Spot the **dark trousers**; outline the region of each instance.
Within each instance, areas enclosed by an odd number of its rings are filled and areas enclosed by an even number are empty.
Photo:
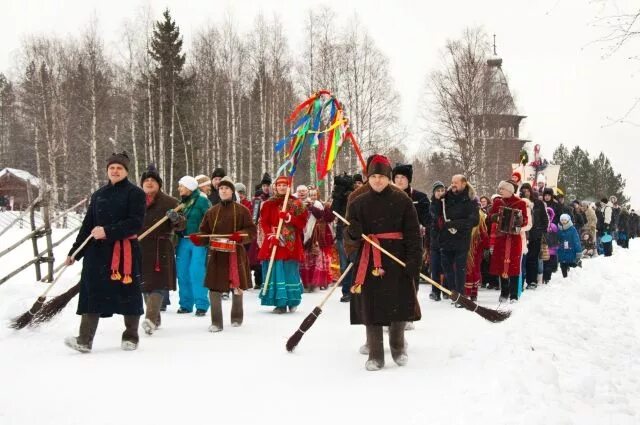
[[[344,238],[336,238],[336,246],[339,258],[340,264],[340,269],[342,274],[346,268],[351,260],[347,255],[344,246]],[[349,294],[352,285],[353,275],[353,270],[355,267],[355,263],[349,272],[342,281],[341,288],[343,295]],[[352,262],[354,260],[351,258]]]
[[[606,257],[612,256],[613,248],[612,242],[608,242],[606,243],[602,243],[604,254],[605,258]]]
[[[254,284],[256,288],[260,288],[262,286],[263,282],[262,265],[258,265],[256,266],[251,267],[251,271],[252,269],[254,273]]]
[[[438,283],[444,283],[444,287],[448,288],[446,281],[444,277],[444,272],[441,259],[441,254],[439,249],[433,249],[430,254],[430,262],[431,278]],[[440,296],[441,290],[436,287],[437,286],[432,286],[432,292]]]
[[[513,300],[518,300],[518,290],[519,276],[511,276],[507,278],[500,277],[501,291],[501,297],[505,298],[509,298]]]
[[[576,267],[576,264],[574,263],[560,263],[560,267],[561,269],[562,275],[564,278],[568,277],[568,272],[570,268],[575,267]]]
[[[454,290],[461,294],[464,294],[464,286],[466,275],[467,249],[463,250],[441,250],[441,260],[444,271],[445,277],[450,289]]]
[[[525,266],[526,270],[526,283],[537,283],[538,265],[538,261],[540,253],[541,247],[541,239],[537,239],[535,240],[530,240],[528,244],[528,252],[526,255],[526,262]]]
[[[557,255],[550,255],[550,256],[549,260],[543,262],[543,277],[544,281],[550,281],[552,274],[557,271],[558,265]]]

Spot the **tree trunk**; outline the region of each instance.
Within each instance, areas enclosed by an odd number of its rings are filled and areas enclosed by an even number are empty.
[[[174,187],[173,183],[174,179],[174,173],[175,143],[175,118],[176,114],[175,101],[175,81],[172,76],[171,89],[171,122],[170,127],[170,155],[169,178],[170,185],[169,194],[173,196]]]
[[[158,125],[159,129],[158,146],[159,168],[159,172],[161,177],[163,181],[166,181],[166,172],[165,155],[164,132],[164,105],[162,79],[159,75],[159,98],[158,96],[159,110]]]

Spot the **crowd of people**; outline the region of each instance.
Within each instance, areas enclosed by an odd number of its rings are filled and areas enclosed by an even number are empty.
[[[636,212],[618,204],[615,196],[592,202],[575,200],[567,204],[562,191],[525,184],[517,172],[497,185],[496,194],[478,194],[465,175],[454,175],[449,185],[437,180],[432,186],[430,196],[412,187],[413,172],[411,164],[392,164],[382,154],[369,157],[364,174],[335,175],[331,199],[321,200],[318,187],[300,185],[293,189],[289,178],[264,175],[251,196],[244,184],[232,180],[222,168],[216,168],[211,175],[183,176],[177,183],[180,200],[165,194],[159,172],[151,165],[142,176],[139,187],[128,179],[129,158],[125,152],[107,158],[107,184],[93,193],[84,222],[66,263],[84,258],[78,311],[81,316],[79,335],[65,339],[68,346],[82,352],[90,352],[100,317],[123,314],[125,325],[121,346],[125,350],[135,350],[139,344],[138,326],[151,336],[161,324],[161,314],[169,304],[168,292],[178,289],[178,314],[210,315],[209,332],[223,331],[223,300],[231,298],[230,326],[243,325],[243,291],[257,289],[261,305],[273,307],[274,314],[295,313],[305,292],[326,290],[352,262],[353,267],[343,280],[341,302],[351,302],[351,323],[366,327],[366,343],[360,350],[369,355],[365,368],[377,371],[385,365],[381,326],[389,326],[392,359],[401,366],[408,362],[403,332],[421,318],[418,290],[422,275],[476,302],[480,288],[500,290],[499,303],[516,303],[523,292],[549,283],[559,267],[564,278],[586,258],[612,255],[614,240],[623,249],[638,235],[639,225]],[[434,285],[428,297],[436,303],[450,297]],[[378,250],[377,243],[406,264],[403,268]],[[90,236],[93,240],[75,256],[71,254]],[[459,300],[450,300],[455,307],[463,307]]]

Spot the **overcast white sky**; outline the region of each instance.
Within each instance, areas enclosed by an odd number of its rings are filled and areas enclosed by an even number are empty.
[[[408,143],[415,145],[424,140],[419,131],[419,108],[427,74],[439,65],[439,52],[447,38],[458,38],[465,26],[483,25],[488,33],[497,35],[498,53],[503,59],[503,66],[521,114],[527,115],[521,136],[541,144],[543,155],[550,157],[557,144],[579,145],[595,156],[602,150],[612,161],[615,169],[627,179],[627,193],[632,196],[635,206],[640,200],[640,169],[637,159],[640,148],[640,106],[626,119],[632,123],[609,125],[611,118],[621,118],[640,96],[640,62],[630,62],[626,58],[631,55],[629,48],[609,58],[602,58],[604,45],[591,43],[603,35],[593,24],[601,12],[602,2],[582,0],[510,0],[410,1],[406,0],[350,1],[229,0],[173,1],[150,1],[158,15],[167,5],[181,28],[188,48],[192,34],[208,22],[220,22],[230,12],[241,31],[248,31],[256,14],[261,10],[267,15],[277,12],[283,22],[294,54],[301,52],[304,15],[309,7],[322,4],[332,7],[344,23],[356,13],[389,58],[395,85],[402,99],[401,120],[409,131]],[[3,22],[0,28],[0,71],[13,75],[14,54],[23,36],[30,33],[78,34],[95,12],[101,31],[108,45],[114,48],[125,18],[133,18],[145,2],[132,0],[91,1],[0,0]],[[628,10],[638,7],[637,0],[609,0],[606,4]],[[634,46],[637,56],[639,41]]]

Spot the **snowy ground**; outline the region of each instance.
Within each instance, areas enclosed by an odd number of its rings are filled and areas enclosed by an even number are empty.
[[[326,292],[305,295],[299,312],[278,317],[259,305],[255,291],[245,297],[245,323],[240,329],[228,326],[230,303],[224,303],[226,330],[215,335],[207,332],[208,318],[177,316],[175,294],[169,311],[163,317],[163,328],[150,338],[143,334],[138,352],[122,352],[118,346],[123,325],[120,317],[101,321],[91,355],[81,355],[63,346],[63,337],[76,334],[79,320],[75,313],[75,299],[57,319],[39,328],[14,331],[5,326],[10,318],[28,309],[45,286],[34,281],[32,267],[0,287],[0,425],[25,424],[71,425],[78,424],[280,424],[294,422],[307,424],[378,423],[429,424],[640,424],[640,293],[637,280],[640,267],[640,241],[634,240],[628,252],[616,247],[613,258],[588,260],[565,280],[558,273],[550,285],[524,294],[509,320],[500,324],[489,323],[472,313],[427,300],[428,286],[420,287],[423,320],[409,333],[409,365],[401,369],[393,363],[387,346],[385,370],[368,373],[358,349],[364,340],[364,328],[348,325],[348,305],[338,302],[339,292],[325,306],[323,314],[292,355],[284,350],[285,341]],[[29,243],[0,260],[0,274],[5,274],[31,253]],[[79,267],[68,271],[52,294],[58,294],[76,282]],[[481,304],[495,306],[498,292],[482,290],[480,297]],[[0,250],[19,238],[19,230],[1,237]],[[70,242],[55,251],[61,260],[68,249]]]

